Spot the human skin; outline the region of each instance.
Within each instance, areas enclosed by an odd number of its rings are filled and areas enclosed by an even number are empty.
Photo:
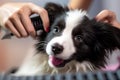
[[[97,21],[101,21],[107,23],[108,23],[120,29],[120,24],[116,17],[116,15],[113,11],[107,10],[103,10],[99,13],[98,14],[95,18]]]
[[[1,25],[2,27],[6,27],[8,29],[15,35],[19,38],[22,37],[27,37],[28,35],[32,35],[30,36],[35,37],[36,35],[36,33],[32,23],[29,17],[30,15],[35,13],[39,14],[43,22],[44,29],[47,31],[47,27],[49,26],[49,20],[47,11],[43,8],[36,5],[32,3],[17,3],[13,2],[15,3],[7,3],[1,6],[0,9],[0,19]]]
[[[6,28],[8,29],[15,35],[19,38],[26,37],[30,35],[30,36],[35,37],[36,37],[36,32],[29,17],[31,14],[35,13],[39,14],[42,19],[43,25],[46,32],[48,31],[49,25],[49,20],[47,11],[43,8],[32,3],[28,3],[27,1],[27,3],[23,2],[22,3],[18,2],[19,3],[12,2],[14,3],[9,3],[3,4],[0,8],[0,24],[1,26]],[[90,3],[93,1],[91,0],[70,0],[68,4],[68,8],[72,10],[75,9],[80,9],[87,10],[90,5]]]

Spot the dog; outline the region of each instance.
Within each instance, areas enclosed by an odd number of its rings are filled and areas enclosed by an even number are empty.
[[[38,39],[33,49],[33,53],[35,53],[30,59],[21,66],[15,74],[16,75],[35,75],[54,74],[59,73],[61,74],[68,73],[83,72],[100,70],[100,69],[105,67],[106,64],[107,66],[107,59],[109,59],[109,55],[111,55],[113,50],[118,49],[120,49],[120,29],[117,28],[109,24],[96,21],[95,19],[89,19],[88,15],[87,15],[86,11],[82,10],[68,10],[67,8],[55,3],[47,3],[45,7],[45,8],[48,12],[48,13],[50,20],[50,28],[48,33],[47,34],[44,30],[41,34],[38,35]]]

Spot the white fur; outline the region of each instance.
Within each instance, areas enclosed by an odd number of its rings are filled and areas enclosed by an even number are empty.
[[[69,59],[70,56],[75,52],[75,48],[73,44],[72,37],[71,33],[72,33],[73,28],[82,20],[84,15],[86,15],[87,16],[85,11],[78,10],[72,11],[71,11],[67,13],[67,16],[65,20],[66,26],[65,24],[66,28],[63,31],[62,35],[58,37],[53,38],[48,44],[46,50],[47,54],[48,54],[47,56],[46,53],[41,53],[41,52],[38,54],[32,55],[32,57],[28,60],[21,66],[19,70],[15,75],[21,76],[21,75],[25,76],[26,75],[37,75],[50,74],[63,73],[67,73],[71,72],[72,73],[77,72],[81,72],[94,71],[95,66],[92,65],[92,63],[86,61],[79,63],[81,62],[74,61],[74,60],[66,64],[65,67],[59,68],[54,67],[50,60],[48,60],[49,55],[54,55],[53,54],[51,50],[51,45],[57,42],[58,43],[64,47],[65,48],[63,52],[60,54],[56,56],[62,59]],[[33,48],[32,53],[35,53]]]
[[[31,76],[36,75],[37,75],[52,74],[50,75],[59,73],[63,74],[61,73],[69,73],[82,72],[93,71],[91,66],[88,65],[93,65],[91,63],[87,62],[80,63],[75,61],[72,61],[66,64],[65,67],[59,68],[53,68],[49,66],[48,61],[48,56],[47,55],[43,53],[44,54],[39,53],[41,54],[34,55],[27,61],[26,61],[24,65],[22,65],[18,72],[14,75],[19,76],[33,75]]]
[[[31,58],[30,58],[26,61],[25,62],[20,68],[19,71],[14,75],[17,76],[24,76],[29,75],[34,76],[32,75],[37,75],[52,74],[50,75],[59,73],[63,74],[61,73],[70,73],[83,72],[94,71],[96,70],[92,67],[96,67],[92,65],[92,63],[85,61],[81,63],[80,63],[76,61],[72,61],[66,64],[66,66],[62,68],[57,68],[53,67],[55,68],[50,67],[50,65],[48,63],[48,55],[47,55],[44,53],[40,53],[36,55],[32,55]],[[35,49],[31,50],[34,51],[34,50]]]
[[[66,26],[68,30],[66,31],[69,31],[69,29],[73,28],[77,25],[79,24],[77,23],[81,24],[78,22],[82,21],[84,16],[87,16],[87,12],[86,11],[78,10],[74,10],[67,12],[66,22]]]
[[[74,61],[74,60],[66,64],[65,67],[59,68],[55,68],[51,62],[48,57],[51,55],[53,55],[52,50],[51,52],[51,47],[54,43],[58,43],[64,47],[64,49],[62,53],[57,55],[57,57],[61,58],[62,59],[69,59],[71,55],[75,52],[75,49],[72,38],[72,33],[73,27],[74,29],[77,24],[78,26],[78,22],[80,22],[83,18],[83,16],[87,14],[85,13],[87,12],[83,11],[76,10],[74,11],[67,12],[67,17],[65,19],[65,24],[66,22],[65,29],[63,31],[62,35],[54,38],[48,43],[46,50],[47,54],[49,55],[46,55],[46,53],[42,53],[41,55],[41,53],[34,55],[29,59],[31,60],[26,61],[19,70],[16,74],[17,75],[35,75],[50,74],[61,73],[65,73],[72,72],[70,73],[79,72],[85,72],[91,70],[89,71],[93,71],[93,67],[91,63],[89,62],[84,62],[80,63],[76,61]]]
[[[56,42],[57,43],[63,46],[64,49],[62,53],[58,54],[57,57],[65,60],[70,58],[75,52],[75,49],[72,38],[72,31],[79,23],[80,25],[80,21],[82,21],[84,16],[86,15],[86,12],[85,11],[77,10],[73,10],[75,11],[71,11],[67,12],[67,15],[65,19],[65,24],[66,22],[65,29],[63,31],[62,35],[54,38],[49,42],[47,46],[46,51],[48,55],[53,55],[52,50],[51,52],[52,48],[51,50],[52,44],[53,46]],[[52,67],[54,66],[52,64],[50,60],[49,62]]]

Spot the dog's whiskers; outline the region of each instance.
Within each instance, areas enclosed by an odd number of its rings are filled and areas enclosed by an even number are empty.
[[[47,45],[46,41],[41,41],[39,42],[35,45],[38,52],[40,51],[44,51],[45,49],[46,44]]]

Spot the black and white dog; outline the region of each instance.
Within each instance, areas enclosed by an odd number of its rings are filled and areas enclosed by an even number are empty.
[[[45,7],[45,8],[48,12],[50,20],[51,25],[50,27],[50,31],[47,33],[43,32],[42,34],[38,36],[38,42],[36,45],[35,54],[31,58],[31,59],[24,63],[16,73],[16,75],[37,75],[46,74],[65,73],[69,72],[73,73],[76,72],[80,72],[93,71],[98,70],[102,68],[107,64],[106,59],[108,59],[111,54],[111,52],[117,48],[119,49],[120,47],[120,30],[108,24],[100,22],[98,22],[94,19],[89,19],[87,16],[86,12],[81,10],[77,10],[69,11],[64,8],[60,5],[53,3],[48,3]]]

